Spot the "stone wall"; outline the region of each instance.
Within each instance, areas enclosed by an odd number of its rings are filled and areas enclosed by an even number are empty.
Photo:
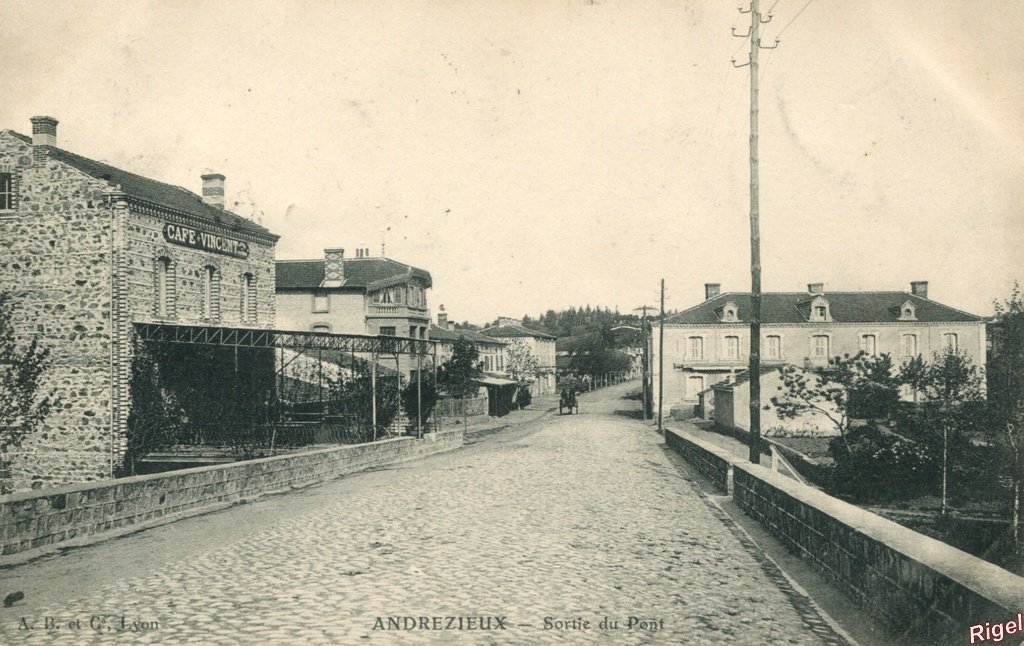
[[[672,429],[665,429],[665,436],[666,444],[680,454],[703,475],[711,481],[722,493],[730,493],[732,476],[732,463],[737,459],[717,447],[693,437]]]
[[[52,365],[43,378],[42,393],[52,393],[60,402],[40,431],[25,439],[20,448],[11,452],[11,485],[17,490],[46,487],[61,483],[89,481],[108,477],[111,472],[111,306],[111,214],[104,197],[105,183],[45,157],[33,165],[32,147],[8,132],[0,132],[0,172],[11,172],[17,177],[18,197],[15,211],[0,211],[0,289],[11,292],[16,308],[14,322],[16,334],[24,341],[37,334],[42,345],[51,350]]]
[[[1024,602],[1024,579],[985,561],[757,465],[735,463],[733,499],[740,508],[862,606],[883,619],[903,643],[969,643],[969,625],[1006,621],[1015,617]]]
[[[457,430],[426,434],[423,439],[404,437],[365,444],[344,446],[260,459],[115,480],[106,482],[62,487],[44,493],[27,492],[0,497],[0,534],[4,556],[74,540],[79,541],[94,534],[196,513],[227,504],[294,487],[318,483],[361,470],[410,460],[458,448],[463,444],[463,431]]]

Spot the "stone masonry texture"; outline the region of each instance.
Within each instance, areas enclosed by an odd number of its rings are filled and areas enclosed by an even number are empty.
[[[51,157],[7,131],[0,131],[0,172],[12,174],[16,193],[15,208],[0,212],[0,288],[11,291],[17,308],[14,328],[25,341],[35,335],[51,350],[53,365],[45,375],[42,390],[61,402],[40,429],[11,454],[11,484],[16,491],[110,478],[120,463],[126,446],[132,323],[153,321],[270,328],[274,326],[274,238],[237,231],[220,231],[212,222],[198,227],[248,242],[249,258],[239,259],[164,242],[161,225],[169,220],[197,226],[179,215],[117,195],[115,187]],[[165,320],[156,318],[156,265],[161,256],[170,260],[172,279],[167,289],[174,297],[174,306]],[[214,317],[203,314],[202,273],[208,265],[216,270]],[[246,273],[253,275],[255,287],[255,317],[241,318],[241,287]]]
[[[147,553],[132,542],[160,539],[160,528],[118,541],[118,561],[136,554],[135,568],[125,562],[100,585],[90,586],[77,579],[73,598],[42,590],[31,593],[35,603],[0,617],[0,642],[33,644],[72,639],[77,643],[107,643],[119,637],[135,643],[269,644],[442,643],[487,644],[846,644],[736,529],[729,527],[679,469],[659,437],[641,422],[614,415],[615,401],[603,410],[584,399],[581,415],[548,417],[525,428],[496,434],[472,446],[387,470],[356,475],[295,496],[316,496],[317,504],[291,514],[267,500],[227,512],[260,515],[257,529],[216,539],[218,515],[182,521],[196,524],[196,535],[186,557],[146,567]],[[507,629],[475,630],[386,629],[391,618],[448,617],[503,617]],[[83,627],[70,637],[66,628],[54,634],[40,628],[48,615],[65,624],[80,617]],[[186,529],[177,525],[174,543],[190,542]],[[18,631],[23,617],[37,628]],[[604,618],[618,623],[615,628],[600,626]],[[631,615],[646,622],[627,627]],[[94,616],[100,629],[87,627]]]

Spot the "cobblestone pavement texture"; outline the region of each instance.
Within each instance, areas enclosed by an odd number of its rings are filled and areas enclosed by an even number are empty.
[[[687,481],[650,427],[621,413],[633,403],[620,398],[626,387],[615,387],[584,396],[579,416],[550,415],[518,431],[498,433],[462,450],[382,471],[352,476],[320,487],[323,504],[296,515],[267,513],[257,531],[199,544],[210,546],[137,575],[129,563],[106,563],[124,574],[60,603],[43,601],[26,611],[0,609],[0,643],[337,644],[454,643],[804,644],[845,643],[736,528]],[[378,617],[386,629],[389,617],[484,617],[505,617],[505,631],[491,618],[489,630],[373,630]],[[45,617],[53,617],[58,630],[45,630]],[[604,617],[618,622],[615,629],[600,627]],[[251,513],[261,513],[261,502],[246,506]],[[563,627],[545,630],[545,617]],[[128,544],[143,534],[111,542]],[[629,616],[646,623],[628,627]]]

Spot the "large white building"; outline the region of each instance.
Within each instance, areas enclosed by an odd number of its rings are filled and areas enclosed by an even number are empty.
[[[825,367],[830,358],[863,351],[871,355],[888,353],[897,362],[921,355],[927,360],[934,352],[951,345],[968,353],[978,367],[984,368],[986,357],[985,319],[929,299],[927,281],[912,282],[910,291],[826,292],[822,283],[809,284],[807,291],[763,293],[761,312],[761,363],[766,366],[788,364],[809,368]],[[664,412],[677,408],[686,409],[698,403],[698,395],[715,384],[735,376],[749,366],[751,295],[743,292],[721,292],[719,284],[705,284],[705,301],[666,319],[664,333]],[[658,402],[658,342],[654,342],[654,401]]]

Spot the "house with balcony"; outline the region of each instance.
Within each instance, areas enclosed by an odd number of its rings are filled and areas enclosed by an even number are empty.
[[[388,258],[371,256],[367,248],[357,249],[354,258],[346,258],[343,248],[329,248],[324,250],[324,258],[313,260],[281,260],[276,262],[275,283],[277,298],[277,312],[276,325],[277,329],[335,333],[398,336],[428,340],[431,320],[427,294],[432,285],[430,272]],[[400,360],[400,370],[408,377],[412,368],[412,358],[403,355]]]
[[[976,365],[983,368],[986,360],[986,332],[985,319],[929,299],[927,281],[915,281],[909,291],[826,292],[822,283],[809,284],[807,291],[762,293],[761,320],[761,364],[768,367],[791,364],[810,369],[826,367],[830,358],[863,351],[870,355],[889,354],[897,363],[919,356],[926,359],[947,346],[965,351]],[[698,403],[700,394],[718,383],[736,380],[737,374],[747,369],[749,361],[751,297],[749,293],[721,292],[719,284],[705,284],[705,301],[666,319],[664,323],[664,412],[674,409],[689,410]],[[656,372],[661,363],[655,341],[653,365]],[[658,387],[659,378],[655,371],[654,388]]]

